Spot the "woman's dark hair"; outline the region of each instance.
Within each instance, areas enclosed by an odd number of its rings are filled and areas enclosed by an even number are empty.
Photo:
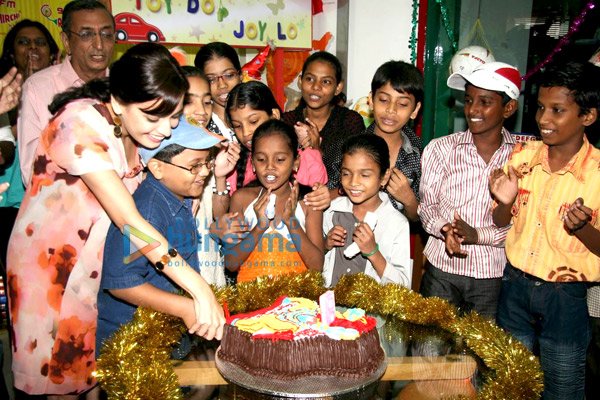
[[[386,171],[390,168],[389,153],[388,146],[384,139],[376,135],[370,134],[361,134],[357,135],[351,136],[344,140],[342,147],[342,155],[351,155],[361,151],[365,152],[368,155],[380,166],[380,176],[383,177]]]
[[[225,58],[229,60],[237,71],[241,71],[241,66],[238,54],[233,47],[226,43],[220,42],[212,42],[200,48],[195,57],[194,65],[204,71],[206,63],[212,59],[221,58]]]
[[[280,120],[272,119],[265,122],[258,127],[254,133],[252,143],[252,153],[255,154],[257,142],[264,137],[279,135],[284,138],[295,159],[298,157],[298,140],[294,128]]]
[[[231,127],[231,111],[235,109],[239,109],[247,106],[252,109],[266,112],[271,117],[273,113],[273,109],[281,110],[274,97],[270,89],[264,83],[257,81],[251,81],[237,84],[230,92],[228,96],[225,112],[227,122]],[[243,186],[245,176],[247,160],[249,153],[245,147],[241,146],[240,158],[236,166],[237,178],[237,187]]]
[[[538,79],[539,86],[544,88],[553,87],[564,87],[568,89],[574,101],[580,108],[580,116],[588,113],[591,109],[600,107],[600,69],[594,65],[588,62],[572,62],[555,63],[545,69]]]
[[[72,89],[55,96],[49,110],[54,113],[71,101],[83,98],[93,98],[105,102],[109,102],[111,94],[120,102],[126,104],[141,103],[153,100],[161,100],[143,112],[160,117],[168,116],[176,110],[189,87],[186,77],[177,62],[164,46],[153,43],[142,43],[131,48],[118,60],[111,67],[107,84],[107,79],[93,80],[81,87]]]
[[[310,64],[316,61],[320,61],[328,63],[332,65],[335,71],[336,85],[342,81],[342,66],[338,58],[334,55],[328,52],[323,51],[319,51],[310,55],[305,61],[302,68],[302,76],[306,71],[306,70]]]
[[[64,7],[62,15],[62,28],[63,32],[70,33],[71,29],[72,21],[72,17],[75,12],[83,10],[92,11],[97,9],[104,10],[110,17],[113,22],[113,29],[115,25],[114,19],[111,13],[104,4],[96,0],[75,0],[70,2]]]
[[[14,53],[14,44],[18,34],[21,29],[31,27],[36,28],[43,33],[48,44],[51,58],[51,63],[59,54],[59,49],[56,42],[46,27],[38,21],[34,21],[27,19],[25,19],[20,21],[12,27],[6,35],[4,39],[2,54],[0,61],[0,77],[5,75],[15,64]]]
[[[420,102],[423,103],[424,80],[423,75],[419,69],[413,65],[402,61],[396,61],[392,60],[383,64],[377,69],[371,82],[371,90],[372,96],[375,96],[377,90],[389,82],[393,89],[400,93],[405,93],[414,96],[416,103]]]

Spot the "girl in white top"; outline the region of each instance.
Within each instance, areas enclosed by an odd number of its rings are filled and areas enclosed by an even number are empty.
[[[299,273],[309,269],[321,271],[323,263],[322,211],[315,210],[297,199],[301,193],[311,188],[301,186],[295,181],[291,182],[292,172],[299,168],[298,141],[293,128],[279,120],[271,119],[258,127],[253,136],[251,152],[253,168],[260,186],[246,186],[235,192],[231,199],[231,211],[246,216],[250,230],[241,241],[234,246],[224,248],[226,267],[232,271],[238,271],[237,282],[250,281],[262,276],[273,276],[291,273]],[[267,212],[271,194],[275,195],[274,209],[272,213]]]
[[[382,138],[372,135],[355,135],[345,140],[342,148],[341,183],[345,196],[336,198],[324,215],[324,233],[326,233],[326,254],[323,270],[326,286],[334,286],[343,274],[364,273],[382,284],[396,283],[410,288],[412,273],[412,264],[410,256],[409,224],[407,219],[393,207],[387,194],[381,191],[390,177],[389,152],[387,144]],[[358,245],[359,253],[348,257],[343,252],[353,241]],[[364,221],[368,212],[375,213],[376,221],[374,230]]]

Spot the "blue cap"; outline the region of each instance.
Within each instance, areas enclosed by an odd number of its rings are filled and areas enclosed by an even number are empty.
[[[149,160],[166,147],[172,144],[177,144],[188,149],[199,150],[209,149],[222,141],[227,140],[222,136],[212,133],[205,128],[199,125],[190,123],[195,121],[182,117],[179,122],[178,126],[172,130],[170,137],[164,139],[157,148],[152,149],[140,148],[139,152],[145,165]]]

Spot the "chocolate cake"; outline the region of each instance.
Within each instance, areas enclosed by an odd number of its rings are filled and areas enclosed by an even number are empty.
[[[367,377],[379,368],[385,357],[379,342],[375,319],[365,315],[364,311],[359,309],[349,309],[343,314],[336,312],[335,320],[328,325],[322,324],[317,303],[309,299],[281,297],[272,306],[251,313],[234,315],[227,319],[218,355],[220,359],[234,364],[242,368],[251,375],[284,380],[316,375],[358,378]]]

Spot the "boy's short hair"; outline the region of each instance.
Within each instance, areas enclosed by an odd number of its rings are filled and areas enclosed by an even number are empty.
[[[376,71],[371,83],[371,94],[375,95],[376,90],[388,83],[399,93],[406,93],[414,96],[416,102],[423,103],[424,81],[421,71],[413,65],[402,61],[397,61],[391,60],[381,65]]]
[[[487,90],[498,92],[501,97],[504,93],[508,98],[516,100],[519,98],[521,85],[521,77],[517,68],[508,64],[501,62],[489,62],[479,66],[469,73],[461,72],[454,73],[448,78],[447,83],[448,87],[461,91],[465,91],[468,84]]]
[[[201,150],[209,149],[224,140],[225,137],[212,133],[202,126],[191,124],[183,116],[179,122],[178,126],[172,130],[170,137],[164,139],[156,149],[148,149],[144,148],[140,149],[140,155],[147,166],[149,159],[156,158],[163,161],[170,161],[172,158],[186,149]]]
[[[538,81],[540,87],[564,87],[570,90],[572,96],[575,102],[580,108],[580,115],[586,114],[593,108],[600,108],[600,69],[589,62],[576,62],[572,61],[570,62],[553,64],[545,69],[540,75]]]

